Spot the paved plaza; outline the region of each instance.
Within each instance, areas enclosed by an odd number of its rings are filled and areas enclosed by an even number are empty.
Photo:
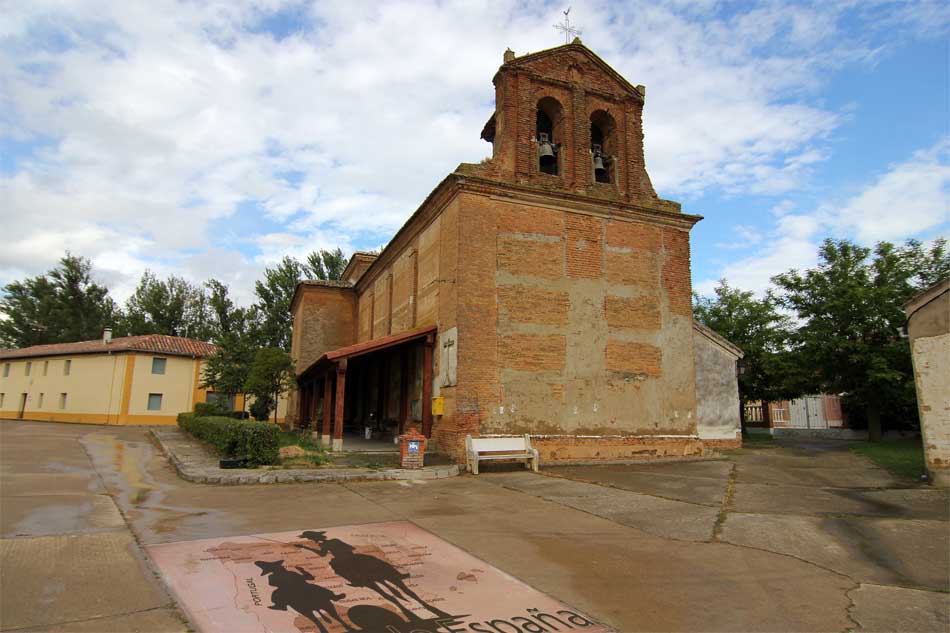
[[[526,596],[578,615],[573,630],[671,631],[947,631],[949,592],[948,492],[897,479],[847,450],[843,443],[802,443],[740,450],[714,460],[638,465],[543,468],[540,476],[515,468],[495,468],[481,475],[422,481],[219,486],[184,482],[150,440],[147,429],[6,421],[0,424],[0,550],[3,582],[0,588],[0,626],[3,630],[110,631],[161,631],[212,630],[181,588],[190,564],[223,543],[238,543],[276,536],[278,549],[244,561],[239,576],[250,596],[249,577],[266,610],[273,579],[369,600],[368,588],[319,581],[320,570],[377,546],[380,560],[392,553],[395,567],[414,569],[397,556],[417,546],[436,553],[430,577],[440,579],[436,589],[411,572],[421,602],[409,609],[422,615],[427,605],[455,616],[479,615],[439,631],[515,631],[500,622],[490,626],[492,603]],[[354,610],[350,623],[302,617],[288,604],[289,623],[298,630],[374,630],[353,620],[382,617],[380,610]],[[449,569],[458,582],[442,588]],[[484,584],[475,592],[467,573]],[[353,604],[339,599],[341,616]],[[517,620],[523,631],[539,630]]]

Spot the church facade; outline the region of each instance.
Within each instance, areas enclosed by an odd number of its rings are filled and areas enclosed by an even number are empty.
[[[484,127],[481,137],[492,144],[492,157],[479,164],[463,164],[441,181],[380,254],[355,253],[340,282],[302,281],[292,303],[294,322],[292,353],[299,377],[289,414],[294,424],[320,433],[327,444],[340,449],[346,437],[395,435],[412,425],[431,438],[430,446],[461,461],[465,435],[530,435],[544,462],[696,455],[705,450],[699,427],[690,280],[690,229],[702,218],[682,212],[679,204],[658,198],[645,168],[642,123],[645,87],[632,85],[577,40],[570,44],[518,57],[508,50],[494,79],[496,110]]]

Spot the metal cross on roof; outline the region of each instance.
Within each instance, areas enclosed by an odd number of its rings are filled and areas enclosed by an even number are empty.
[[[570,24],[569,15],[571,8],[570,6],[566,11],[563,12],[565,22],[554,25],[555,29],[564,33],[565,37],[565,43],[570,44],[573,38],[578,36],[583,33],[578,29]]]

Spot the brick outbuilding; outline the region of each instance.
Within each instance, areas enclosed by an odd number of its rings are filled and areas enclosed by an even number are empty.
[[[294,329],[292,351],[300,380],[291,406],[297,424],[324,433],[328,444],[341,445],[346,432],[397,433],[408,425],[418,426],[434,448],[461,460],[465,435],[530,434],[543,462],[693,455],[704,450],[698,432],[691,296],[689,232],[700,217],[683,213],[679,204],[657,197],[644,165],[642,117],[646,88],[632,85],[577,40],[570,44],[520,57],[508,51],[494,79],[496,110],[481,133],[493,146],[492,157],[479,164],[461,164],[438,185],[380,254],[355,253],[340,282],[307,281],[299,284],[293,303]]]

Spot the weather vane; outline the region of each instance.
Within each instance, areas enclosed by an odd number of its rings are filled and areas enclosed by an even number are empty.
[[[564,33],[566,44],[570,44],[573,38],[583,34],[580,30],[570,24],[569,15],[571,8],[570,6],[566,11],[563,12],[564,18],[563,24],[558,24],[554,25],[555,29]]]

